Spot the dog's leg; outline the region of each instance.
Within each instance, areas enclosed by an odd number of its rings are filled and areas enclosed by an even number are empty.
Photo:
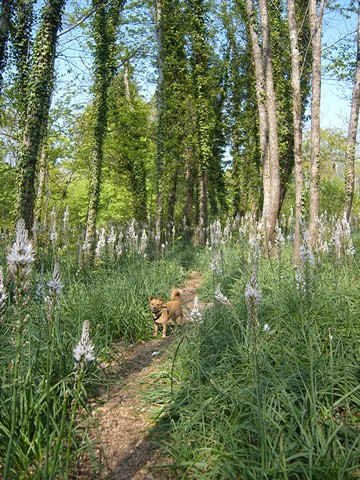
[[[158,334],[158,324],[154,322],[154,336],[157,336]]]
[[[166,338],[167,328],[167,323],[164,323],[163,326],[163,330],[162,337],[165,338]]]

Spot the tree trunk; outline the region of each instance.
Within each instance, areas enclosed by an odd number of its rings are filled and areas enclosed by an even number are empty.
[[[293,256],[295,264],[299,264],[300,260],[301,234],[301,229],[303,198],[302,200],[303,190],[303,176],[302,153],[302,110],[301,87],[301,60],[299,48],[298,31],[296,20],[295,0],[288,0],[288,21],[290,38],[291,58],[291,78],[293,101],[294,148],[295,172],[295,232]]]
[[[280,198],[280,182],[279,159],[278,134],[276,104],[273,76],[272,53],[270,39],[270,28],[266,0],[260,0],[259,4],[260,8],[260,17],[262,36],[262,46],[260,45],[257,30],[257,22],[254,9],[253,0],[246,0],[246,5],[255,71],[256,83],[256,93],[258,106],[259,116],[260,149],[263,162],[263,212],[262,216],[265,230],[265,239],[266,247],[272,242],[276,223],[279,212]]]
[[[356,145],[359,113],[360,97],[360,6],[358,6],[358,18],[357,41],[357,47],[356,70],[352,94],[352,98],[350,118],[348,130],[347,145],[345,164],[345,207],[346,217],[349,221],[351,214],[352,207],[355,185],[355,167]]]
[[[114,2],[112,6],[108,7],[106,0],[93,0],[93,6],[95,10],[94,23],[95,51],[94,59],[95,63],[94,100],[95,121],[93,139],[93,149],[90,161],[89,196],[85,241],[87,253],[87,259],[90,263],[94,260],[96,244],[96,225],[100,199],[103,157],[103,148],[106,135],[108,106],[108,92],[115,70],[113,67],[114,61],[112,57],[118,23],[123,1]]]
[[[185,176],[186,194],[184,210],[184,224],[185,236],[188,241],[191,238],[193,233],[192,228],[194,224],[194,216],[193,212],[194,202],[194,181],[195,175],[193,163],[194,157],[194,153],[193,148],[187,147],[185,154]]]
[[[276,103],[276,99],[273,78],[273,73],[272,52],[270,36],[270,27],[266,0],[259,0],[261,25],[263,41],[263,61],[265,68],[266,107],[268,118],[268,131],[269,135],[268,142],[268,160],[270,183],[270,204],[268,209],[263,217],[267,241],[272,243],[279,212],[280,202],[280,180],[279,157],[278,132]]]
[[[311,165],[310,176],[310,188],[309,223],[310,245],[312,249],[316,248],[318,242],[319,230],[318,217],[319,219],[320,197],[320,192],[319,188],[320,178],[320,108],[321,86],[321,40],[322,22],[325,0],[321,0],[319,12],[317,6],[317,0],[309,0],[310,27],[311,33],[312,57],[312,91],[311,114],[311,156],[310,161]]]
[[[256,94],[259,117],[259,132],[260,144],[261,162],[263,171],[262,175],[263,183],[263,206],[262,215],[263,221],[266,225],[266,241],[268,238],[267,230],[268,226],[268,219],[270,215],[271,201],[271,174],[269,152],[269,124],[266,97],[266,83],[262,49],[260,45],[257,30],[257,22],[254,10],[253,0],[246,0],[246,6],[251,43],[252,53],[255,70],[255,82]]]
[[[124,65],[124,83],[125,97],[127,101],[131,101],[130,83],[129,80],[129,61],[127,60]]]
[[[47,125],[51,95],[54,81],[54,65],[56,49],[56,38],[61,22],[63,8],[66,0],[48,0],[42,12],[41,22],[35,41],[33,59],[33,67],[30,74],[29,80],[27,110],[23,137],[20,147],[18,163],[19,167],[19,182],[18,217],[24,219],[28,232],[32,231],[35,197],[35,184],[36,168],[39,151]]]
[[[157,131],[156,140],[157,144],[156,155],[156,202],[155,225],[155,238],[158,249],[161,241],[162,219],[162,204],[163,200],[162,195],[161,183],[163,172],[163,123],[162,119],[164,107],[163,96],[164,81],[163,70],[162,34],[161,28],[162,18],[162,0],[156,0],[155,5],[156,37],[158,48],[158,83],[156,99],[157,101]]]
[[[175,210],[177,194],[178,183],[180,166],[180,159],[174,163],[175,165],[172,173],[172,177],[170,180],[170,189],[168,199],[167,220],[168,224],[175,224]]]
[[[256,94],[259,118],[259,131],[260,145],[261,161],[263,168],[263,217],[267,218],[269,214],[271,189],[271,180],[268,150],[268,140],[269,136],[268,127],[268,117],[266,107],[265,75],[262,50],[260,46],[257,31],[257,23],[254,10],[253,0],[246,0],[246,9],[248,20],[248,26],[250,34],[252,53],[255,70],[255,80]]]
[[[6,65],[7,55],[7,44],[9,36],[11,18],[11,14],[13,5],[13,0],[3,0],[0,12],[0,95],[1,93],[2,87],[3,73]]]
[[[26,121],[27,104],[28,96],[29,78],[31,67],[31,62],[30,55],[32,43],[31,35],[34,19],[34,13],[33,9],[35,0],[17,0],[15,6],[14,28],[12,30],[12,49],[14,61],[16,69],[15,80],[15,87],[16,107],[18,119],[19,130],[23,132]]]
[[[208,216],[207,195],[207,172],[200,168],[199,185],[199,220],[198,224],[199,228],[199,241],[201,245],[205,245],[207,237]]]
[[[132,193],[133,197],[133,201],[134,217],[138,223],[144,225],[147,219],[147,203],[146,180],[146,175],[145,166],[142,158],[138,158],[130,167],[130,180]]]
[[[46,186],[48,174],[47,144],[48,142],[44,141],[41,148],[40,159],[39,157],[38,173],[37,192],[36,197],[34,217],[33,230],[33,241],[36,246],[38,237],[39,232],[43,229],[44,225],[43,224],[44,213],[45,199]]]

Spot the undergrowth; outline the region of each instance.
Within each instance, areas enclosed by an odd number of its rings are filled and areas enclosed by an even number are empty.
[[[49,274],[37,275],[30,301],[21,313],[22,326],[20,344],[16,345],[18,313],[10,303],[0,326],[0,371],[1,379],[0,402],[0,453],[1,463],[6,465],[6,479],[33,479],[70,478],[76,459],[87,446],[86,436],[80,425],[81,413],[85,414],[87,392],[99,382],[97,365],[111,354],[111,343],[118,339],[129,342],[150,338],[154,329],[146,298],[152,294],[167,296],[171,287],[181,284],[186,271],[171,253],[168,258],[150,261],[136,256],[126,257],[110,267],[103,265],[91,271],[74,274],[73,269],[62,266],[64,288],[55,311],[50,333],[44,300]],[[75,368],[72,352],[80,337],[82,325],[85,320],[89,320],[91,341],[95,348],[96,361],[87,365],[83,371]]]
[[[204,311],[202,323],[187,330],[176,363],[175,374],[178,387],[164,421],[167,432],[164,450],[172,457],[172,474],[174,478],[213,480],[305,479],[318,480],[352,479],[359,477],[360,439],[359,431],[360,383],[359,352],[360,329],[360,302],[359,267],[356,257],[349,261],[338,261],[332,257],[319,261],[311,270],[306,289],[297,289],[289,252],[284,251],[281,260],[260,260],[257,275],[263,297],[258,308],[259,326],[251,325],[248,320],[244,291],[253,269],[247,257],[247,250],[239,245],[223,248],[223,274],[215,276],[207,267],[206,281],[200,297],[212,301],[215,284],[220,283],[224,294],[229,298],[231,305],[215,304]],[[204,251],[203,265],[209,265],[210,255]]]

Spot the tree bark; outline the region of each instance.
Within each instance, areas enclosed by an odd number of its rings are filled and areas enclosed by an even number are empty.
[[[295,0],[288,0],[288,21],[290,38],[291,58],[291,78],[293,101],[294,148],[295,174],[295,231],[293,257],[295,264],[299,264],[300,260],[301,234],[301,228],[303,200],[302,198],[303,192],[303,173],[302,150],[302,110],[301,87],[301,58],[299,48],[298,28],[297,27],[295,5]]]
[[[268,127],[268,118],[266,106],[265,75],[262,50],[260,46],[257,31],[253,0],[246,0],[246,10],[248,19],[248,23],[251,41],[252,54],[255,68],[255,80],[256,94],[259,118],[259,134],[260,142],[261,162],[263,166],[263,217],[267,218],[270,204],[271,182],[268,148],[268,140],[269,136]]]
[[[31,67],[31,60],[30,55],[32,43],[31,35],[34,19],[34,4],[35,0],[17,0],[15,5],[14,26],[12,30],[12,48],[14,61],[16,69],[15,82],[16,109],[18,118],[19,130],[23,131],[25,126],[26,118],[28,96],[29,78]]]
[[[19,172],[18,217],[24,219],[28,231],[32,232],[35,198],[35,186],[36,168],[39,151],[47,125],[51,95],[54,81],[54,67],[57,33],[60,27],[63,8],[66,0],[48,0],[42,12],[42,19],[35,41],[33,59],[33,67],[30,74],[29,80],[27,109],[23,137],[20,147],[18,162]]]
[[[106,0],[93,0],[93,6],[95,10],[94,23],[95,53],[94,106],[95,114],[95,119],[93,139],[93,148],[90,160],[89,197],[85,240],[87,259],[90,263],[94,260],[96,245],[96,225],[100,199],[102,175],[103,153],[103,148],[106,135],[108,106],[108,91],[115,72],[112,54],[116,36],[116,29],[118,25],[120,13],[123,4],[123,0],[114,3],[108,8]]]
[[[162,220],[162,204],[163,200],[162,196],[161,181],[163,173],[163,130],[162,119],[164,107],[163,96],[164,83],[163,68],[162,36],[162,0],[156,0],[155,5],[156,37],[158,48],[158,83],[156,99],[157,103],[157,133],[156,138],[157,142],[156,157],[156,203],[155,226],[155,238],[157,247],[159,248],[161,240]]]
[[[348,130],[347,147],[345,161],[345,211],[347,220],[350,220],[355,187],[355,167],[356,143],[358,124],[360,100],[360,7],[358,4],[358,17],[357,40],[357,46],[356,69],[352,94],[352,98],[350,118]]]
[[[138,158],[137,160],[130,165],[129,171],[132,194],[133,198],[133,202],[134,216],[138,223],[144,225],[147,219],[147,203],[146,180],[146,175],[145,166],[142,158]]]
[[[7,55],[7,44],[9,36],[10,27],[11,19],[11,15],[13,4],[13,0],[3,0],[0,12],[0,95],[2,89],[3,73],[6,65]]]
[[[199,183],[199,220],[198,224],[199,228],[199,240],[201,245],[205,245],[207,237],[208,215],[208,201],[207,174],[206,170],[200,168]]]
[[[265,232],[265,239],[266,247],[272,242],[279,210],[280,202],[280,183],[279,160],[278,133],[275,92],[273,78],[272,53],[270,38],[270,28],[266,0],[260,0],[259,4],[260,8],[260,17],[262,36],[262,46],[260,45],[257,30],[257,24],[253,2],[253,0],[246,0],[246,5],[255,71],[256,83],[256,92],[259,115],[259,124],[260,146],[263,168],[263,209],[262,216]]]
[[[45,202],[46,185],[48,176],[48,165],[47,150],[48,146],[45,140],[42,145],[40,155],[38,169],[38,175],[37,190],[34,213],[33,232],[33,241],[35,246],[37,244],[38,236],[39,232],[43,229],[44,225],[43,223]]]
[[[310,27],[311,33],[312,59],[312,91],[311,114],[311,150],[310,161],[311,165],[310,174],[310,190],[309,223],[310,245],[314,250],[318,244],[319,229],[318,218],[319,220],[320,197],[320,191],[319,187],[320,179],[320,108],[321,86],[321,44],[322,22],[325,0],[321,0],[318,11],[318,0],[309,0]]]
[[[124,77],[124,83],[125,97],[127,101],[131,101],[130,83],[129,78],[129,61],[127,60],[124,65],[124,74],[123,79]]]
[[[268,131],[269,135],[268,146],[268,159],[270,183],[270,202],[269,209],[263,217],[267,241],[272,243],[279,212],[280,202],[280,176],[279,157],[278,130],[276,100],[273,77],[273,68],[269,18],[266,0],[260,0],[260,14],[263,43],[263,60],[265,68],[266,107],[268,118]]]
[[[194,204],[194,178],[195,180],[194,164],[193,164],[195,155],[194,153],[194,149],[188,146],[185,151],[185,175],[186,195],[184,209],[184,221],[185,239],[190,240],[193,232],[194,218],[193,210]]]
[[[179,176],[180,164],[180,160],[175,162],[175,166],[172,173],[172,177],[170,180],[170,189],[168,199],[167,220],[168,224],[175,224],[175,210],[177,194]]]

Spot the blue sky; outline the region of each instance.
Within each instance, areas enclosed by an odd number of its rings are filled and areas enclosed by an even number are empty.
[[[326,57],[331,49],[331,45],[343,43],[350,39],[355,43],[355,34],[351,34],[357,29],[357,16],[352,14],[350,18],[346,18],[338,13],[328,11],[325,16],[323,30],[323,64],[322,87],[321,110],[321,125],[325,128],[340,128],[346,130],[350,111],[350,107],[352,87],[351,82],[340,81],[336,79],[330,74],[326,72]],[[345,6],[348,2],[344,0],[340,3]],[[338,41],[343,38],[342,42]]]

